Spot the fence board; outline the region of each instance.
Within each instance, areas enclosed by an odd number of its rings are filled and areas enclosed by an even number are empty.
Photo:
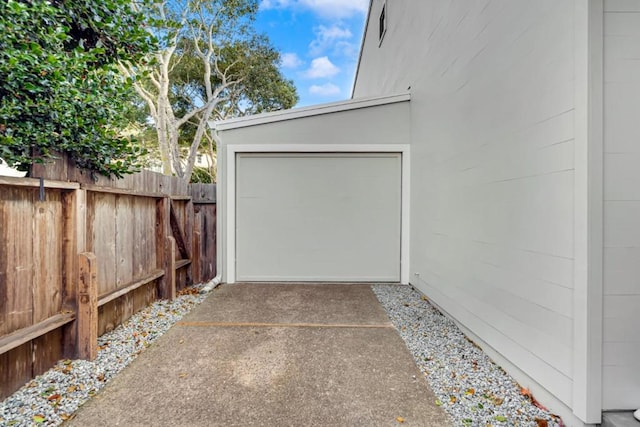
[[[33,376],[33,370],[31,358],[33,353],[32,350],[32,343],[28,342],[6,353],[0,355],[0,392],[2,397],[6,396],[12,391],[17,389],[30,380]]]
[[[18,330],[11,333],[0,338],[0,354],[5,353],[46,334],[51,331],[56,329],[70,322],[74,319],[74,315],[70,313],[58,314],[40,322]]]
[[[191,184],[190,192],[193,202],[199,204],[205,204],[216,203],[217,191],[216,185],[208,184],[199,184]]]
[[[133,301],[133,305],[136,312],[145,307],[149,305],[158,299],[158,282],[157,280],[150,283],[140,287],[132,292],[131,291],[131,296]]]
[[[62,305],[63,278],[62,249],[62,230],[63,222],[61,193],[48,192],[46,196],[46,202],[36,201],[34,206],[33,267],[33,323],[42,321],[60,312]]]
[[[116,196],[115,203],[115,214],[116,266],[116,289],[133,281],[133,259],[134,247],[133,230],[135,214],[131,197],[127,196]]]
[[[63,332],[62,328],[59,328],[33,340],[33,346],[31,351],[34,357],[32,371],[32,376],[36,376],[45,372],[59,360],[64,352],[63,347]]]
[[[169,198],[158,199],[156,203],[156,228],[155,226],[156,264],[157,268],[166,271],[166,260],[167,254],[165,241],[169,234],[170,208],[169,204],[170,202]],[[160,289],[164,289],[168,279],[167,274],[160,279],[159,285]],[[161,291],[158,294],[163,295]]]
[[[8,257],[8,250],[6,246],[8,245],[10,241],[6,226],[10,220],[10,213],[7,206],[8,202],[4,198],[0,200],[0,335],[3,335],[9,332],[7,325],[8,303],[8,271],[10,267]],[[1,375],[0,380],[2,380]]]
[[[132,260],[132,276],[133,280],[137,280],[146,276],[148,272],[155,268],[155,243],[154,239],[155,221],[155,200],[149,199],[136,198],[132,200],[132,219],[131,223],[132,229],[132,243],[133,247]]]
[[[29,178],[8,177],[4,176],[0,176],[0,185],[7,185],[17,187],[26,187],[39,188],[41,184],[39,179]],[[51,188],[58,189],[76,189],[81,186],[77,183],[71,183],[59,181],[44,180],[43,185],[45,189]]]
[[[127,294],[119,299],[110,302],[98,308],[98,334],[101,335],[111,331],[120,324],[119,320],[122,318],[122,308],[124,301],[127,297]]]
[[[95,254],[98,260],[98,291],[100,295],[106,294],[114,290],[117,286],[116,249],[116,217],[115,213],[116,205],[116,195],[103,193],[90,193],[92,202],[89,208],[93,213],[92,223],[86,225],[91,229],[92,241],[92,245],[87,247],[87,250]]]
[[[217,275],[216,260],[216,204],[198,204],[194,203],[194,212],[201,215],[201,223],[199,229],[200,237],[200,281],[205,282],[212,279]]]
[[[201,272],[202,268],[201,261],[201,238],[202,218],[202,214],[194,211],[192,221],[192,245],[191,249],[192,259],[192,280],[196,283],[201,283]]]
[[[0,207],[4,221],[0,230],[0,266],[3,272],[2,282],[7,287],[2,309],[3,320],[0,324],[0,335],[8,334],[31,324],[33,316],[32,288],[33,270],[33,214],[35,190],[27,189],[8,188],[4,191]]]
[[[173,236],[176,242],[180,258],[187,258],[190,256],[187,247],[188,242],[185,236],[184,230],[186,230],[185,226],[184,205],[180,206],[176,202],[172,201],[170,203],[170,223]]]

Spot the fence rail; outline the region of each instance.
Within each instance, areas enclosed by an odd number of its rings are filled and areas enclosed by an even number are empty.
[[[211,280],[215,275],[215,185],[187,185],[177,179],[146,171],[118,180],[102,178],[96,179],[78,170],[63,159],[45,167],[33,167],[30,178],[0,177],[0,398],[7,396],[33,377],[47,370],[61,358],[95,358],[97,350],[97,336],[119,325],[137,311],[159,298],[174,298],[179,290],[189,284]]]

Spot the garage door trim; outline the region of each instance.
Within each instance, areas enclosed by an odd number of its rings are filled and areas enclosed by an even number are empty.
[[[225,256],[227,283],[235,283],[236,279],[236,159],[236,153],[384,153],[399,153],[401,157],[401,204],[400,281],[406,285],[409,281],[409,179],[410,175],[409,164],[409,144],[339,144],[334,145],[328,144],[273,144],[269,145],[227,145],[226,162],[227,170],[225,174],[227,181],[223,189],[227,192],[226,201],[226,214],[227,224],[223,225],[226,229],[227,242]]]

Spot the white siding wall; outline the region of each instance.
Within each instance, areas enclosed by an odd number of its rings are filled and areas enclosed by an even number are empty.
[[[409,101],[388,104],[324,114],[296,117],[290,120],[287,115],[293,115],[296,109],[274,113],[221,122],[223,141],[225,145],[241,144],[392,144],[408,142],[410,129],[408,125],[409,111]],[[280,120],[248,126],[254,120],[259,120],[260,117],[272,117]],[[309,109],[312,114],[314,109]]]
[[[604,29],[605,33],[604,79],[605,113],[604,117],[605,133],[605,168],[604,289],[603,400],[605,409],[635,409],[640,407],[640,0],[606,0],[605,5]]]
[[[551,393],[568,408],[572,407],[573,368],[574,240],[574,71],[574,0],[387,1],[387,32],[379,48],[377,34],[381,0],[374,0],[353,97],[393,93],[411,88],[412,151],[411,210],[411,281],[458,321],[527,375],[534,383],[521,385]],[[640,259],[640,228],[636,245]],[[640,212],[640,202],[633,207]]]

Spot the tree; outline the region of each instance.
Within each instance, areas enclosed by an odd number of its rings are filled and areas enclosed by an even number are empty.
[[[130,85],[120,74],[116,64],[120,61],[138,61],[155,48],[154,39],[144,27],[143,15],[132,10],[130,0],[2,0],[0,4],[0,157],[13,166],[25,170],[34,162],[43,162],[56,152],[67,153],[77,166],[102,174],[120,176],[135,169],[136,160],[141,152],[118,132],[126,123],[125,114],[133,95]]]
[[[133,80],[137,91],[147,104],[156,132],[164,174],[175,174],[188,182],[192,174],[197,154],[206,145],[212,154],[214,150],[214,142],[208,128],[208,120],[292,107],[297,101],[297,95],[292,82],[285,79],[278,69],[279,55],[264,36],[256,34],[252,26],[258,7],[258,0],[170,0],[156,3],[149,13],[153,18],[155,33],[160,39],[162,48],[154,54],[153,66],[145,68],[133,63],[121,63],[121,69],[125,76]],[[186,156],[182,151],[182,145],[187,145]]]

